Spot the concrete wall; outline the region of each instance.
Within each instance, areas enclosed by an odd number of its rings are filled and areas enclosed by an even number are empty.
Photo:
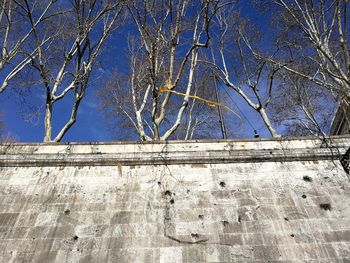
[[[350,138],[342,137],[325,142],[309,139],[195,142],[87,144],[16,144],[0,145],[0,262],[214,262],[350,262],[350,183],[338,160],[350,144]]]

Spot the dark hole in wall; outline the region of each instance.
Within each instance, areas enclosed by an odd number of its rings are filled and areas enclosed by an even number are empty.
[[[64,211],[65,215],[69,215],[70,214],[70,210],[68,209],[67,209]]]
[[[306,199],[307,197],[304,193],[302,196],[303,199]]]
[[[222,187],[225,187],[226,185],[226,183],[222,181],[218,184]]]
[[[202,214],[198,215],[198,217],[201,221],[202,220],[204,219],[204,215],[200,215]]]
[[[327,203],[322,203],[324,204],[320,204],[320,208],[326,211],[330,211],[331,209],[331,204]]]
[[[225,220],[223,221],[222,222],[222,223],[224,226],[228,226],[229,224],[229,222]]]
[[[171,191],[167,190],[164,192],[165,197],[166,196],[171,196]]]
[[[312,178],[306,175],[307,176],[303,176],[303,180],[307,182],[312,182]]]
[[[195,239],[198,239],[199,237],[200,236],[196,233],[191,233],[191,237]]]

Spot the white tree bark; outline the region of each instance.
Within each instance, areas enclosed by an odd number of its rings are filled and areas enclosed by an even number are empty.
[[[84,13],[83,10],[86,9],[88,4],[81,0],[75,8],[78,24],[80,19],[86,23],[80,26],[77,25],[78,31],[75,39],[68,53],[63,56],[62,65],[59,69],[52,83],[46,69],[49,65],[45,64],[44,54],[36,25],[32,20],[31,14],[28,15],[31,22],[33,33],[36,39],[38,65],[34,66],[39,72],[45,87],[46,91],[45,126],[45,132],[44,141],[48,142],[52,141],[57,142],[61,141],[63,137],[75,123],[77,119],[77,115],[80,104],[85,95],[85,92],[88,87],[90,76],[96,61],[107,38],[113,29],[115,23],[121,12],[121,4],[118,2],[112,5],[103,6],[100,10],[94,10],[95,5],[90,7],[88,14]],[[69,119],[58,131],[57,135],[52,136],[52,125],[53,109],[55,104],[66,96],[70,92],[74,93],[73,99],[74,99]],[[98,35],[93,32],[94,28],[102,25],[102,31],[99,36],[94,36],[96,40],[91,37],[92,34]],[[69,84],[64,86],[66,76],[73,76]],[[89,46],[94,40],[93,47]],[[74,71],[70,71],[69,68],[74,68]],[[96,15],[92,16],[93,12]],[[84,18],[81,16],[87,16]]]
[[[49,18],[48,14],[57,0],[48,1],[36,21],[32,20],[33,25],[22,34],[15,30],[13,23],[14,23],[13,18],[16,9],[24,9],[25,13],[22,17],[23,20],[29,13],[39,10],[37,1],[34,1],[31,6],[28,1],[25,0],[23,6],[21,3],[11,0],[4,0],[0,9],[0,24],[6,28],[4,33],[1,47],[0,70],[1,73],[5,68],[9,70],[0,85],[0,94],[5,91],[12,79],[13,79],[27,66],[31,63],[33,58],[37,57],[38,48],[34,48],[33,50],[27,50],[28,45],[23,49],[24,44],[28,42],[33,34],[33,27],[37,28],[44,20]],[[51,40],[53,36],[49,36],[40,43],[41,49]],[[21,58],[24,53],[28,54]],[[13,67],[11,64],[14,62]],[[14,43],[11,45],[8,43]]]
[[[131,93],[134,117],[130,118],[135,124],[137,132],[141,140],[168,140],[179,128],[187,108],[192,90],[194,77],[196,74],[196,68],[198,63],[199,49],[207,47],[209,43],[209,26],[211,22],[210,12],[215,13],[217,6],[211,1],[203,1],[200,7],[194,6],[192,2],[187,0],[183,1],[175,1],[166,6],[158,13],[152,9],[147,7],[149,2],[141,0],[142,6],[135,2],[129,5],[129,12],[139,33],[140,41],[142,45],[140,49],[147,63],[140,65],[140,57],[135,63],[135,58],[131,56],[131,78],[130,89]],[[187,21],[188,17],[193,18],[193,24],[191,24],[192,38],[190,43],[185,43],[186,39],[184,35],[184,25],[189,26]],[[184,92],[184,96],[175,95],[170,92],[161,92],[163,88],[171,91],[182,89],[179,84],[186,80],[186,88]],[[148,83],[144,84],[145,80],[136,73],[141,71],[138,67],[148,67]],[[177,108],[170,108],[172,100],[175,96],[182,101],[181,105]],[[142,96],[138,93],[140,83],[145,87],[141,90],[144,92]],[[148,107],[151,114],[151,118],[149,118],[144,108]],[[164,54],[169,57],[164,63]],[[191,132],[189,130],[185,138],[189,137]],[[182,55],[185,46],[188,50]],[[193,9],[190,13],[189,4]],[[150,132],[144,128],[150,127]],[[127,111],[123,109],[125,116]],[[163,83],[158,82],[161,79]]]
[[[266,64],[259,65],[257,62],[256,69],[253,73],[248,71],[247,63],[249,54],[244,53],[240,42],[244,36],[240,34],[236,40],[239,57],[242,67],[242,75],[245,76],[245,83],[241,86],[240,84],[235,84],[231,79],[233,78],[228,66],[226,57],[225,46],[231,44],[227,42],[227,33],[230,26],[234,21],[228,21],[231,19],[225,13],[219,13],[216,17],[219,26],[220,38],[218,49],[216,53],[218,58],[216,59],[213,51],[213,62],[211,64],[219,77],[226,86],[234,90],[238,95],[242,97],[247,104],[249,106],[258,113],[272,137],[281,137],[273,126],[268,115],[267,116],[266,110],[271,98],[271,94],[273,83],[273,76],[277,70],[272,70],[269,86],[269,90],[267,98],[263,99],[262,95],[259,93],[261,82],[261,76]],[[242,86],[248,87],[254,96],[253,96],[246,92]]]
[[[275,58],[267,58],[255,51],[255,55],[268,60],[272,63],[282,66],[286,70],[290,72],[306,79],[337,94],[343,102],[350,101],[350,56],[346,33],[348,30],[347,8],[348,2],[343,0],[336,0],[331,2],[327,2],[323,0],[314,2],[315,7],[311,7],[309,3],[298,0],[289,1],[285,0],[275,0],[275,2],[287,12],[299,30],[309,42],[311,47],[317,56],[310,57],[306,56],[303,58],[316,68],[315,71],[309,73],[301,70],[292,63],[286,63]]]

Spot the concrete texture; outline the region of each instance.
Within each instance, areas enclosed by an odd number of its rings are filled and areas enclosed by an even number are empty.
[[[339,161],[340,157],[350,145],[350,137],[339,137],[323,141],[316,139],[175,142],[161,143],[63,144],[0,144],[0,262],[163,262],[341,262],[350,262],[350,182]]]

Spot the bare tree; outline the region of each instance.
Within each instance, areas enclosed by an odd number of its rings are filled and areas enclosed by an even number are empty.
[[[325,89],[321,89],[313,83],[299,76],[294,74],[284,72],[278,76],[279,82],[278,88],[274,91],[271,103],[272,118],[276,125],[282,125],[285,129],[284,135],[303,136],[326,136],[331,125],[332,117],[336,107],[335,98],[332,93]]]
[[[258,113],[273,138],[280,136],[276,128],[284,125],[290,133],[298,133],[289,127],[297,127],[301,134],[326,134],[328,119],[322,107],[323,101],[331,101],[336,96],[345,104],[350,102],[350,61],[347,40],[347,0],[326,1],[294,0],[263,0],[271,7],[277,7],[274,18],[278,27],[273,28],[271,42],[275,41],[273,48],[267,47],[259,37],[263,33],[256,29],[251,21],[236,11],[235,1],[223,0],[152,0],[119,1],[107,0],[11,0],[1,0],[0,5],[0,21],[1,45],[0,73],[2,77],[0,93],[4,91],[12,80],[33,87],[41,87],[44,95],[45,134],[44,141],[60,141],[76,121],[78,109],[93,78],[99,55],[107,44],[116,45],[106,40],[117,27],[127,19],[125,28],[128,32],[128,60],[120,71],[114,71],[100,92],[101,108],[107,109],[107,115],[116,116],[128,130],[134,129],[141,140],[189,139],[203,137],[206,129],[218,128],[212,117],[216,114],[214,92],[213,75],[244,99],[248,106]],[[53,127],[56,106],[60,102],[70,102],[71,106],[67,121],[60,127]],[[113,63],[121,67],[117,58]]]
[[[241,17],[239,13],[233,11],[232,9],[226,8],[217,13],[215,17],[215,21],[217,25],[217,33],[218,31],[217,44],[213,49],[213,61],[210,63],[215,70],[218,76],[226,86],[232,89],[240,95],[252,109],[258,112],[265,125],[269,131],[272,137],[278,137],[280,136],[274,127],[267,113],[267,108],[271,100],[272,93],[272,89],[274,85],[274,76],[281,68],[279,65],[273,66],[265,61],[256,57],[251,51],[250,40],[254,38],[254,42],[258,42],[258,30],[252,30],[253,26]]]
[[[28,44],[31,40],[33,33],[33,27],[25,27],[26,21],[26,14],[23,14],[23,8],[27,1],[19,0],[2,0],[0,3],[0,28],[1,42],[0,71],[4,76],[4,77],[0,84],[0,94],[6,89],[11,81],[31,62],[33,57],[37,56],[38,48]],[[37,0],[33,1],[27,2],[28,7],[33,17],[33,25],[37,28],[41,27],[42,23],[49,20],[52,17],[59,14],[53,12],[54,7],[56,0]],[[54,37],[51,35],[43,38],[39,46],[42,48]]]
[[[193,99],[190,99],[188,109],[182,122],[177,135],[177,139],[183,139],[185,140],[209,138],[217,138],[218,134],[217,134],[219,122],[214,120],[219,119],[217,108],[215,105],[209,103],[209,104],[194,98],[198,97],[201,98],[205,98],[212,101],[216,101],[214,88],[216,80],[212,73],[206,68],[203,72],[200,72],[195,79],[193,85]]]
[[[135,119],[135,111],[132,92],[129,88],[131,84],[130,74],[124,74],[119,71],[115,70],[98,91],[98,96],[100,103],[99,108],[103,113],[107,122],[107,126],[111,131],[115,139],[132,140],[137,139],[141,139]],[[211,101],[216,101],[213,86],[213,77],[210,71],[205,68],[198,68],[196,76],[193,82],[193,86],[191,96],[188,102],[188,107],[183,116],[180,126],[169,138],[174,139],[188,140],[206,138],[217,138],[218,124],[218,115],[217,108],[199,99],[205,98]],[[151,118],[152,110],[152,103],[149,101],[145,103],[143,111],[144,129],[150,134],[152,134]],[[170,112],[175,103],[177,107],[181,106],[183,96],[174,95],[174,104],[168,108]],[[172,125],[175,115],[170,113],[165,116],[164,125]],[[137,76],[146,76],[145,67],[139,67],[140,71]],[[139,93],[142,94],[142,87],[139,87]]]
[[[133,24],[138,34],[129,39],[130,63],[130,76],[127,80],[127,87],[122,86],[123,93],[119,93],[114,97],[120,102],[125,99],[120,96],[130,98],[131,106],[120,108],[137,132],[141,140],[166,140],[176,132],[185,117],[188,106],[194,93],[194,83],[198,69],[198,59],[200,55],[200,51],[208,47],[210,38],[210,25],[214,14],[222,5],[224,1],[190,1],[186,0],[166,1],[153,1],[139,0],[128,3],[128,10]]]
[[[37,73],[41,84],[43,85],[46,99],[45,106],[45,142],[54,141],[60,141],[65,134],[76,121],[77,113],[80,104],[89,85],[89,78],[102,48],[111,32],[115,29],[117,20],[121,16],[122,8],[122,1],[117,1],[77,0],[71,1],[70,5],[64,4],[60,5],[61,14],[41,28],[38,28],[32,9],[27,0],[23,0],[22,11],[26,16],[33,35],[33,44],[36,54],[31,57],[31,65]],[[52,135],[52,125],[53,109],[55,104],[63,99],[71,96],[73,94],[73,102],[69,119],[59,130],[55,136]],[[48,48],[43,48],[43,44],[46,40],[46,35],[54,36]]]
[[[347,0],[338,0],[330,1],[322,0],[318,1],[300,0],[273,0],[270,4],[275,3],[274,15],[280,14],[278,23],[274,23],[280,25],[280,35],[277,39],[277,45],[279,56],[274,58],[255,52],[255,55],[277,65],[281,66],[287,71],[302,77],[311,82],[336,94],[343,103],[349,104],[350,92],[350,59],[348,39],[348,15],[349,9]],[[313,70],[303,71],[304,67],[300,64],[306,64]]]

